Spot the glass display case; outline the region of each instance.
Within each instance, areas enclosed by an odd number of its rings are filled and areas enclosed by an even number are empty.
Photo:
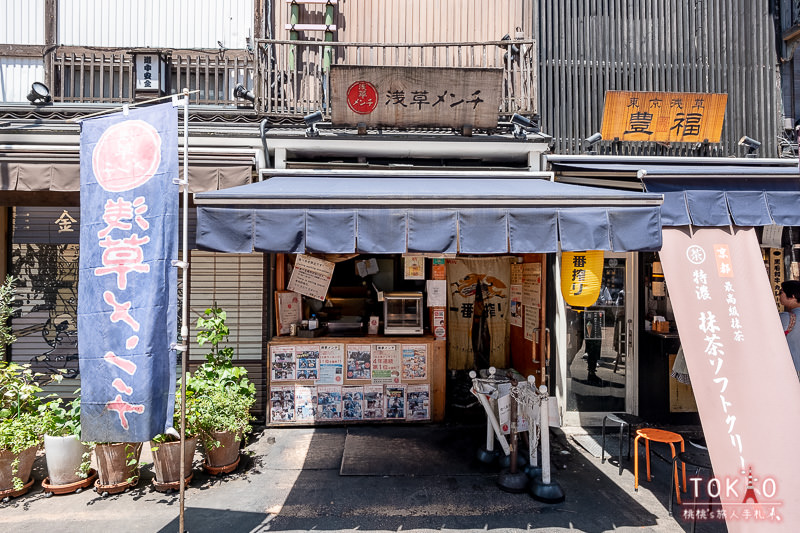
[[[391,292],[384,294],[384,334],[389,335],[421,335],[423,332],[423,311],[422,292]]]

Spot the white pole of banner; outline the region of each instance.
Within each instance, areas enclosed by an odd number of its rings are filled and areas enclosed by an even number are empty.
[[[186,390],[187,368],[187,348],[189,340],[188,306],[188,210],[189,206],[188,187],[188,153],[189,149],[188,118],[189,92],[188,88],[183,88],[183,113],[184,117],[183,130],[184,143],[183,158],[183,192],[182,197],[183,201],[182,232],[183,238],[181,256],[182,265],[181,332],[181,396],[180,415],[181,431],[179,503],[179,533],[184,533],[185,487],[185,459],[186,449],[185,445],[186,433]]]

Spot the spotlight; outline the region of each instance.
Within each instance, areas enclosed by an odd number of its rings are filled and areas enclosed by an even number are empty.
[[[251,102],[255,102],[255,96],[253,92],[245,88],[243,84],[240,83],[235,86],[233,94],[235,98],[242,98]]]
[[[306,130],[306,137],[314,137],[319,135],[319,131],[317,130],[315,124],[323,120],[323,115],[321,111],[317,111],[306,116],[305,115],[303,119],[307,127]]]
[[[739,145],[746,147],[747,151],[746,153],[746,157],[756,157],[756,153],[759,149],[761,145],[761,142],[747,136],[743,136],[738,142]]]
[[[526,132],[539,133],[540,129],[538,124],[529,118],[514,112],[511,118],[511,122],[514,126],[514,137],[518,139],[526,139],[527,137]]]
[[[34,82],[31,87],[31,89],[26,98],[34,105],[40,105],[48,103],[52,100],[48,87],[44,84],[40,82]]]
[[[586,143],[586,148],[585,152],[588,154],[597,154],[596,149],[594,148],[597,143],[602,140],[602,135],[598,131],[583,141]]]

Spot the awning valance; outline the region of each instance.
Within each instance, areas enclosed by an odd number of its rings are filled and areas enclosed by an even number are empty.
[[[656,250],[661,246],[660,195],[558,184],[545,179],[503,178],[496,174],[456,178],[428,177],[299,177],[277,176],[264,181],[230,189],[197,194],[194,198],[198,208],[198,247],[225,252],[349,253],[462,253],[466,254],[543,253],[564,250],[594,249],[619,251]]]
[[[647,192],[664,194],[664,203],[662,207],[662,223],[666,226],[692,225],[697,226],[761,226],[774,224],[792,226],[800,225],[800,175],[795,168],[774,172],[759,174],[735,172],[687,176],[674,169],[660,172],[641,171],[640,176]]]
[[[0,191],[13,191],[36,192],[46,191],[59,192],[78,192],[80,183],[79,152],[54,152],[43,150],[33,151],[0,153]],[[201,192],[251,183],[255,161],[253,155],[201,154],[189,154],[189,192]],[[180,175],[182,176],[182,159],[180,159]]]

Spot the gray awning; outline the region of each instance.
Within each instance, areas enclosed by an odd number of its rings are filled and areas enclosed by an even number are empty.
[[[797,172],[792,177],[739,177],[731,174],[724,179],[718,177],[696,178],[685,178],[680,175],[668,175],[652,176],[642,171],[642,180],[647,191],[663,194],[662,221],[665,226],[727,226],[731,225],[746,226],[781,225],[792,226],[800,225],[800,178]]]
[[[662,224],[666,226],[727,226],[800,225],[800,174],[796,161],[778,160],[736,160],[716,158],[687,160],[675,158],[674,163],[667,158],[618,158],[596,161],[589,157],[553,158],[552,164],[553,170],[573,176],[592,177],[591,183],[596,184],[604,178],[611,180],[636,176],[643,184],[647,192],[664,194],[664,202],[661,210]]]
[[[196,194],[193,199],[198,206],[198,247],[224,252],[353,253],[462,253],[466,254],[543,253],[564,250],[592,249],[622,251],[659,249],[661,244],[660,195],[625,191],[615,191],[555,183],[544,179],[506,178],[497,173],[490,175],[466,175],[458,178],[417,176],[411,177],[299,177],[277,176],[264,181],[230,189]]]

